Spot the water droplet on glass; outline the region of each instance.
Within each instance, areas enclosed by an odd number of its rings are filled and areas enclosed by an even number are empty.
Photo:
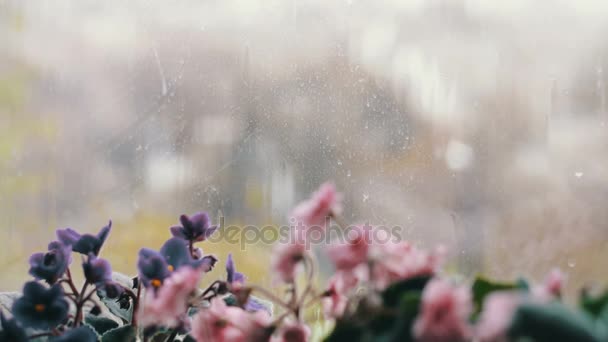
[[[349,169],[347,172],[347,176],[346,174],[347,177],[351,177],[351,172]]]
[[[567,262],[569,267],[572,268],[574,268],[576,265],[576,261],[574,260],[568,260],[568,262]]]
[[[579,171],[574,173],[575,177],[580,178],[584,175],[584,173]]]
[[[363,194],[363,201],[364,203],[368,201],[369,199],[369,195],[365,194]]]

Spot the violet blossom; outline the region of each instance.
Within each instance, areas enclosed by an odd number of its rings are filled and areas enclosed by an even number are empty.
[[[80,253],[86,255],[92,253],[96,255],[99,255],[100,250],[111,230],[112,221],[109,221],[108,225],[103,227],[97,235],[87,234],[80,234],[71,228],[59,229],[56,232],[58,239],[65,245],[71,245],[74,252]]]
[[[232,257],[232,253],[229,253],[226,262],[227,283],[232,285],[233,284],[243,284],[245,281],[245,276],[241,273],[236,271],[236,268]]]
[[[58,241],[53,241],[48,246],[48,251],[45,253],[36,253],[31,256],[29,260],[30,268],[29,273],[37,279],[45,280],[50,285],[54,284],[66,271],[71,261],[71,254],[72,248],[68,244],[67,246]]]
[[[26,283],[23,289],[23,295],[14,302],[11,310],[15,318],[26,327],[41,329],[47,329],[52,328],[63,322],[67,318],[69,305],[64,296],[63,289],[58,283],[48,288],[35,281],[31,281]]]
[[[200,259],[194,259],[189,251],[186,241],[174,237],[164,243],[159,252],[153,250],[148,248],[142,248],[139,253],[138,266],[139,279],[141,280],[145,287],[153,287],[157,288],[161,286],[165,278],[169,276],[171,272],[178,270],[181,267],[186,265],[195,268],[200,268],[203,272],[207,272],[211,270],[218,259],[211,255],[205,256]]]
[[[217,225],[211,225],[209,215],[205,212],[201,212],[190,216],[184,214],[180,216],[181,226],[174,226],[169,229],[174,237],[185,239],[190,242],[197,242],[204,241],[216,231],[218,227]]]

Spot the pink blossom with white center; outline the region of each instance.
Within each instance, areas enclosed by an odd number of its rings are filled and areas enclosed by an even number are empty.
[[[413,334],[417,340],[428,342],[454,342],[467,340],[471,335],[471,329],[468,323],[468,318],[472,311],[471,295],[467,287],[455,287],[445,280],[439,279],[432,279],[425,287],[422,294],[421,308],[413,327]]]
[[[384,244],[379,244],[373,245],[373,251],[370,252],[374,261],[372,279],[377,288],[381,289],[385,288],[393,282],[419,276],[431,276],[435,274],[441,265],[445,252],[442,246],[431,252],[419,249],[407,242],[402,242],[391,242]]]
[[[249,313],[238,307],[227,306],[222,298],[216,298],[212,300],[209,308],[203,309],[194,316],[192,324],[191,335],[199,342],[247,342],[268,341],[269,337],[267,332],[267,328],[270,324],[270,317],[264,312]]]
[[[553,269],[547,276],[543,284],[533,286],[530,292],[533,300],[541,302],[548,302],[557,298],[561,296],[563,285],[564,287],[565,278],[564,274],[558,269]]]
[[[293,282],[295,278],[296,269],[298,265],[303,259],[306,252],[306,249],[304,244],[300,242],[294,241],[295,242],[283,243],[276,246],[272,255],[271,263],[271,267],[278,279],[284,282],[289,283]]]
[[[138,317],[141,325],[146,326],[156,325],[170,327],[175,327],[180,324],[188,308],[188,301],[191,294],[195,291],[202,276],[202,271],[199,269],[194,269],[188,266],[184,266],[173,273],[164,282],[162,286],[157,291],[151,290],[146,292]]]
[[[320,186],[318,190],[311,196],[311,198],[302,202],[295,207],[291,213],[291,217],[296,219],[296,223],[301,223],[307,226],[324,226],[325,218],[333,214],[339,214],[341,211],[341,203],[342,195],[336,192],[334,184],[327,182]]]
[[[500,291],[489,294],[484,301],[482,311],[476,329],[476,337],[481,342],[508,342],[507,331],[512,321],[516,309],[521,304],[523,299],[522,295],[512,291]]]
[[[371,232],[363,227],[359,226],[350,231],[353,235],[345,237],[350,240],[343,243],[339,243],[333,244],[327,247],[326,251],[330,259],[334,264],[337,270],[342,270],[349,271],[361,264],[367,261],[369,248],[371,241]]]
[[[311,331],[309,327],[301,323],[288,322],[283,324],[280,329],[277,336],[273,336],[270,342],[305,342],[309,340]]]

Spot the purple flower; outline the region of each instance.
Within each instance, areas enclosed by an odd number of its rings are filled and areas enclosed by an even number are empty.
[[[226,263],[227,281],[230,284],[237,283],[241,283],[241,284],[245,282],[245,276],[241,273],[236,271],[236,269],[232,256],[231,252],[228,256]]]
[[[193,242],[203,241],[213,234],[217,230],[218,226],[211,226],[208,214],[204,212],[196,213],[190,217],[184,214],[180,216],[181,226],[174,226],[169,229],[174,237],[181,238]]]
[[[87,255],[91,253],[98,255],[100,250],[104,243],[111,229],[112,222],[109,220],[109,224],[101,229],[99,233],[95,236],[90,234],[84,234],[82,235],[70,228],[62,229],[58,229],[56,232],[58,238],[63,244],[72,246],[72,251]]]
[[[2,329],[0,332],[0,341],[23,342],[29,341],[25,331],[19,324],[15,319],[8,320],[0,310],[0,325]]]
[[[107,283],[112,281],[112,272],[110,263],[106,260],[101,258],[97,258],[92,252],[87,259],[82,265],[84,274],[86,279],[88,283],[94,284],[98,287],[103,287]]]
[[[58,283],[48,288],[35,281],[31,281],[26,283],[23,289],[23,296],[17,299],[12,306],[12,312],[15,318],[24,326],[39,329],[48,329],[56,326],[67,318],[69,306],[65,299],[62,287]]]
[[[48,246],[48,252],[44,253],[36,253],[31,256],[29,260],[30,268],[29,273],[37,279],[45,280],[50,285],[54,284],[65,272],[71,260],[71,248],[68,244],[67,246],[57,241],[53,241]]]
[[[56,338],[50,341],[57,342],[97,342],[97,334],[88,326],[82,326],[77,328],[69,330],[60,336]]]
[[[142,248],[139,253],[138,265],[139,277],[145,287],[153,286],[154,287],[160,287],[165,279],[174,271],[185,265],[191,266],[196,269],[201,268],[203,272],[207,272],[211,270],[218,259],[211,255],[196,259],[191,256],[186,241],[174,237],[165,242],[159,252],[146,248]]]

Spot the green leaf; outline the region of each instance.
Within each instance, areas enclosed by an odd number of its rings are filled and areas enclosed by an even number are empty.
[[[111,313],[121,319],[126,323],[130,323],[132,315],[133,307],[133,303],[126,294],[121,295],[121,297],[112,299],[105,296],[105,292],[102,290],[97,292],[98,296]],[[124,287],[128,289],[132,289],[132,277],[130,277],[118,272],[112,272],[112,280],[118,283]]]
[[[101,337],[101,342],[136,342],[136,338],[137,334],[136,328],[131,325],[124,325],[122,326],[108,331]]]
[[[522,338],[529,338],[536,342],[570,341],[585,342],[598,342],[603,341],[603,332],[600,332],[592,320],[587,314],[570,310],[562,304],[557,302],[553,302],[548,304],[539,304],[527,303],[520,306],[515,313],[509,332],[509,336],[515,340]]]
[[[196,342],[196,340],[192,337],[189,335],[185,335],[182,340],[184,342]]]
[[[94,329],[99,335],[103,335],[107,331],[118,327],[119,325],[117,322],[107,317],[101,316],[87,315],[84,321]]]
[[[396,307],[400,305],[400,301],[404,294],[411,291],[421,292],[431,277],[427,276],[411,278],[397,282],[392,284],[386,289],[382,292],[382,296],[383,302],[386,306],[392,308]]]
[[[508,283],[494,282],[485,278],[478,276],[475,280],[472,287],[473,296],[473,300],[475,307],[475,314],[477,314],[481,311],[483,303],[487,295],[493,292],[497,291],[519,289],[523,286],[522,284],[512,283]]]
[[[343,320],[339,320],[333,330],[330,334],[325,340],[325,342],[345,342],[343,341],[355,342],[362,341],[365,330],[362,326]]]
[[[132,315],[133,309],[133,304],[131,300],[123,298],[124,299],[115,299],[117,298],[112,299],[101,295],[100,298],[101,302],[105,305],[112,314],[119,318],[123,320],[123,322],[130,323]],[[100,295],[98,291],[98,296]]]
[[[399,314],[395,322],[390,335],[391,335],[390,341],[402,341],[404,342],[413,341],[413,337],[411,335],[411,328],[418,314],[422,295],[422,291],[411,291],[404,294],[399,301]]]
[[[238,302],[236,298],[233,294],[230,294],[223,298],[223,299],[226,305],[229,306],[237,306],[238,304]]]
[[[167,339],[171,334],[170,332],[166,331],[159,331],[155,333],[146,341],[153,342],[165,342]]]
[[[579,300],[580,307],[585,311],[594,317],[599,317],[602,312],[606,309],[608,309],[608,290],[599,295],[595,296],[590,295],[587,291],[583,291]]]

